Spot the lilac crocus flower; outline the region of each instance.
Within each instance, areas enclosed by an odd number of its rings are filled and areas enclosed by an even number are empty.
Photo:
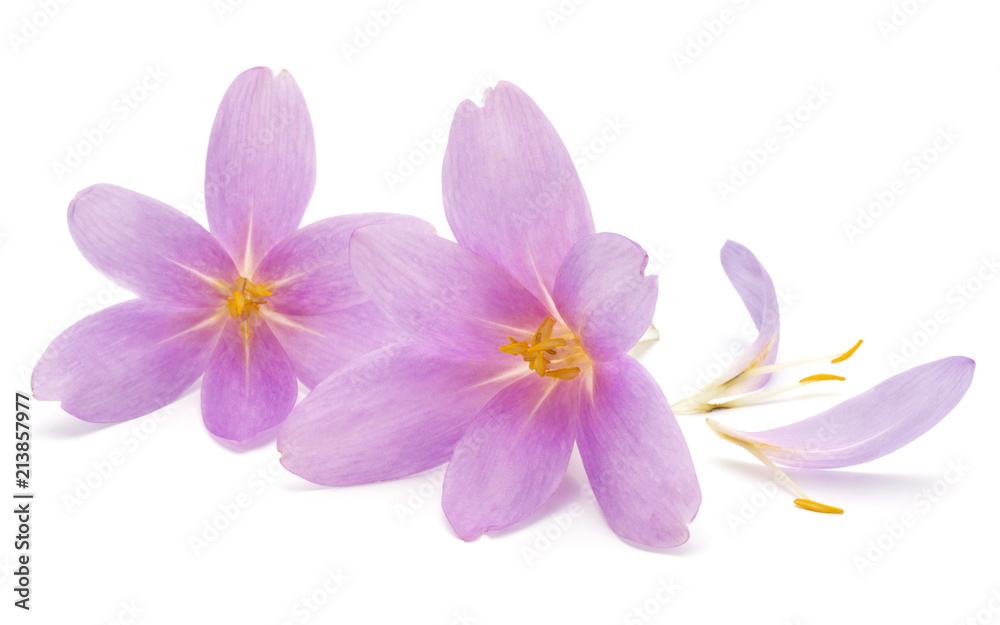
[[[242,443],[283,421],[297,399],[297,378],[310,388],[343,362],[389,343],[396,330],[363,293],[349,268],[348,245],[350,234],[357,227],[380,223],[423,223],[413,219],[382,214],[348,215],[322,220],[297,231],[316,179],[315,148],[310,117],[300,90],[287,70],[275,75],[267,68],[255,68],[238,75],[223,98],[210,136],[206,172],[206,207],[210,232],[179,211],[159,201],[116,186],[99,184],[80,191],[68,208],[69,231],[84,257],[99,271],[140,296],[82,319],[51,342],[33,371],[32,385],[35,398],[61,401],[64,411],[89,422],[114,423],[145,415],[175,400],[204,374],[201,397],[203,419],[210,432],[224,439]]]
[[[442,495],[445,514],[458,535],[465,540],[518,523],[540,507],[559,486],[576,442],[596,498],[614,532],[628,540],[658,548],[683,544],[702,498],[688,448],[657,381],[627,353],[651,324],[657,293],[657,278],[643,276],[648,257],[637,244],[619,235],[595,232],[588,203],[570,156],[553,127],[534,102],[513,84],[502,82],[486,95],[482,109],[466,100],[457,111],[444,158],[444,198],[447,218],[458,243],[390,225],[357,229],[351,241],[351,263],[360,284],[376,305],[407,331],[413,340],[366,355],[320,383],[293,411],[279,432],[278,446],[286,469],[316,483],[339,486],[396,478],[426,470],[449,460]]]
[[[764,390],[773,372],[827,359],[832,365],[849,359],[861,345],[861,340],[845,352],[775,365],[779,340],[780,315],[777,296],[773,282],[769,274],[757,258],[748,248],[734,241],[727,241],[720,253],[723,268],[740,297],[758,330],[758,335],[752,344],[734,357],[732,361],[716,378],[694,393],[671,406],[675,413],[706,412],[722,408],[733,408],[750,404],[820,381],[845,380],[841,376],[826,374],[810,375],[790,385]]]
[[[784,426],[761,432],[743,432],[723,425],[712,419],[707,420],[710,427],[723,438],[744,447],[778,474],[801,497],[795,501],[801,506],[822,512],[838,512],[842,510],[814,502],[774,463],[791,467],[822,469],[840,468],[872,461],[908,444],[929,430],[948,414],[960,401],[971,384],[976,363],[968,357],[953,356],[915,367],[892,377],[864,392],[812,417]]]

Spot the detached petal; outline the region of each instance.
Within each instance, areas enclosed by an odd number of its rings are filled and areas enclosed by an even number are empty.
[[[572,452],[576,428],[580,384],[576,382],[546,379],[530,374],[500,391],[476,417],[458,445],[448,465],[442,489],[442,502],[445,514],[457,534],[464,540],[472,540],[487,531],[505,528],[526,518],[543,504],[561,483]]]
[[[248,339],[241,331],[241,319],[229,319],[207,366],[201,393],[202,416],[208,430],[218,437],[239,443],[245,442],[281,422],[293,407],[298,391],[296,379],[290,361],[266,323],[259,319],[253,319]]]
[[[485,94],[482,109],[468,99],[458,107],[452,123],[443,165],[443,191],[446,216],[456,239],[461,245],[492,261],[519,281],[541,301],[548,303],[558,270],[571,247],[579,240],[595,231],[588,202],[571,157],[553,126],[533,101],[514,84],[501,82]]]
[[[892,377],[868,390],[817,415],[789,425],[761,432],[745,432],[724,428],[721,433],[741,439],[754,445],[775,462],[787,466],[825,469],[849,466],[874,460],[908,444],[933,427],[957,405],[971,384],[976,363],[967,357],[953,356],[915,367]]]
[[[433,234],[434,227],[419,218],[389,213],[368,213],[338,216],[321,220],[297,230],[276,245],[261,262],[252,279],[254,283],[267,285],[274,294],[267,299],[268,308],[281,313],[296,315],[315,315],[351,307],[363,303],[368,299],[353,275],[349,259],[349,245],[351,234],[359,227],[377,224],[391,224]]]
[[[594,360],[615,360],[632,348],[649,327],[653,317],[658,289],[656,276],[644,276],[644,270],[649,258],[639,245],[620,235],[609,233],[599,233],[581,239],[569,251],[556,279],[553,296],[556,307],[566,323],[581,340],[585,352]]]
[[[311,389],[340,367],[369,352],[399,341],[405,334],[399,327],[388,319],[377,306],[368,301],[359,305],[318,315],[284,315],[272,313],[267,315],[268,324],[291,361],[296,376],[306,386]]]
[[[234,281],[239,276],[232,261],[213,236],[194,220],[168,205],[154,199],[114,185],[98,184],[80,191],[69,205],[68,218],[70,233],[84,257],[103,274],[142,297],[174,307],[206,308],[224,305],[226,294],[217,281]]]
[[[494,394],[511,380],[503,375],[511,369],[492,364],[465,362],[414,343],[390,345],[361,357],[327,377],[295,407],[280,429],[278,443],[282,465],[291,472],[312,482],[330,486],[345,486],[394,479],[428,470],[446,462],[472,419]]]
[[[314,188],[316,176],[314,136],[310,116],[304,99],[295,81],[287,70],[274,75],[269,68],[259,67],[244,72],[237,77],[227,91],[218,110],[210,136],[206,168],[206,210],[210,229],[233,258],[242,275],[248,276],[271,248],[298,227]]]
[[[662,392],[654,379],[637,361],[627,355],[613,362],[594,362],[592,395],[583,392],[577,442],[591,486],[610,526],[622,538],[652,547],[673,547],[686,542],[689,536],[688,525],[694,519],[701,502],[701,492],[686,442]]]
[[[31,382],[34,397],[40,400],[60,400],[65,411],[85,421],[104,423],[120,422],[147,414],[173,402],[203,374],[225,320],[213,309],[171,308],[140,299],[111,306],[81,320],[56,337],[46,349],[34,369]]]
[[[743,301],[758,331],[758,336],[750,346],[738,355],[720,376],[718,380],[729,380],[749,368],[774,364],[778,352],[780,315],[776,292],[771,277],[753,253],[746,247],[733,241],[727,241],[720,254],[723,267],[732,284]],[[726,395],[734,395],[751,392],[764,387],[772,375],[768,373],[750,377],[727,388]]]
[[[499,346],[509,343],[508,336],[520,337],[533,334],[549,312],[527,290],[494,264],[455,243],[431,234],[385,225],[357,229],[351,241],[351,264],[357,280],[370,298],[387,316],[420,341],[454,353],[458,359],[509,362],[516,359],[499,351]]]

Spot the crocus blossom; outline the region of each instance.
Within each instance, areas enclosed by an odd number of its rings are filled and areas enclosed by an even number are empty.
[[[287,70],[275,75],[268,68],[255,68],[238,75],[224,96],[212,128],[207,156],[205,200],[209,231],[178,210],[147,196],[104,183],[80,191],[67,210],[71,235],[85,258],[98,270],[139,296],[84,318],[51,341],[32,373],[32,385],[35,398],[61,401],[64,410],[88,422],[115,423],[147,414],[174,401],[204,374],[201,396],[203,419],[210,432],[222,438],[241,443],[281,422],[297,400],[297,378],[310,388],[345,361],[390,343],[397,331],[355,282],[349,265],[348,241],[356,227],[384,223],[422,226],[420,220],[384,214],[360,214],[329,218],[297,230],[314,187],[316,175],[314,139],[310,117],[300,90]]]
[[[915,367],[892,377],[862,393],[812,417],[784,426],[761,432],[743,432],[723,425],[712,419],[707,420],[710,427],[722,437],[745,448],[778,473],[802,498],[795,503],[811,509],[814,502],[779,469],[774,464],[800,468],[829,469],[851,466],[877,459],[908,444],[932,428],[958,404],[971,384],[976,363],[968,357],[953,356]]]
[[[538,509],[559,486],[576,442],[596,498],[613,530],[623,538],[648,546],[667,547],[684,543],[702,498],[688,449],[663,393],[651,375],[626,353],[650,326],[657,294],[656,278],[643,275],[648,256],[637,244],[618,234],[595,233],[589,206],[571,158],[552,125],[529,97],[512,84],[502,82],[486,94],[482,108],[467,100],[457,110],[445,155],[443,185],[446,216],[458,243],[391,224],[359,228],[351,239],[351,264],[364,293],[412,338],[364,356],[322,381],[292,412],[279,431],[278,445],[285,468],[315,483],[340,486],[390,479],[424,471],[449,460],[442,492],[444,513],[459,536],[467,540],[521,521]]]
[[[723,268],[743,302],[758,331],[758,336],[750,346],[733,357],[733,361],[715,378],[695,393],[671,405],[675,413],[694,412],[706,412],[721,408],[732,408],[756,402],[815,382],[845,379],[840,376],[822,373],[808,376],[793,384],[773,389],[763,390],[769,381],[772,372],[826,359],[832,364],[844,362],[860,347],[862,340],[845,352],[775,365],[779,340],[780,313],[774,284],[769,274],[757,258],[748,248],[734,241],[727,241],[720,253]]]

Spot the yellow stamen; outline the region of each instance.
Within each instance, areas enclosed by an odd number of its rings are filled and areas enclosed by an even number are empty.
[[[259,306],[266,303],[261,299],[272,294],[265,285],[257,285],[251,282],[247,278],[241,277],[235,283],[235,287],[227,298],[227,308],[231,318],[236,318],[259,312]]]
[[[844,361],[851,357],[858,349],[862,344],[864,340],[858,340],[856,344],[850,349],[839,356],[831,360],[831,364],[839,363]]]
[[[566,346],[566,341],[563,339],[550,339],[548,340],[544,340],[529,347],[526,350],[528,354],[535,354],[542,351],[547,351],[551,352],[554,348]]]
[[[536,342],[545,342],[549,340],[555,324],[555,319],[547,316],[540,326],[536,334]],[[562,345],[566,345],[564,341]]]
[[[534,359],[531,366],[538,374],[541,377],[545,375],[545,363],[543,354],[539,353]]]
[[[799,381],[799,384],[803,384],[821,381],[846,381],[844,377],[831,374],[815,374],[804,378]]]
[[[559,379],[572,379],[578,376],[580,372],[580,367],[573,367],[571,368],[565,368],[550,370],[545,373],[545,375],[551,377]]]
[[[798,498],[794,500],[794,504],[804,509],[816,512],[830,514],[841,514],[845,513],[842,509],[807,499]]]

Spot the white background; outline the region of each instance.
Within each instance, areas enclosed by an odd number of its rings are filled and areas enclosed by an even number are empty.
[[[33,604],[30,615],[12,608],[13,520],[0,516],[0,595],[4,622],[127,623],[134,604],[138,623],[707,623],[966,622],[1000,622],[996,532],[999,416],[995,404],[1000,286],[987,262],[999,252],[997,208],[1000,7],[991,2],[844,1],[588,2],[578,5],[550,2],[401,2],[391,20],[354,55],[343,50],[389,1],[335,3],[244,1],[220,16],[217,2],[68,2],[46,20],[39,1],[5,1],[3,15],[0,259],[3,269],[3,393],[27,390],[31,366],[53,336],[91,311],[131,297],[92,269],[73,246],[64,213],[76,190],[97,182],[114,183],[166,201],[205,222],[201,194],[209,129],[222,94],[237,73],[257,65],[290,69],[304,92],[315,125],[319,178],[304,222],[351,211],[386,210],[419,214],[449,236],[440,201],[441,138],[457,103],[502,78],[516,83],[537,100],[573,151],[600,230],[617,231],[646,245],[661,286],[656,319],[663,338],[640,357],[674,401],[733,346],[751,342],[746,313],[719,266],[718,249],[730,237],[754,249],[786,296],[779,361],[837,352],[864,338],[859,354],[834,370],[849,381],[801,391],[801,398],[720,415],[728,425],[752,431],[809,416],[897,372],[891,357],[909,340],[919,342],[904,367],[959,353],[977,359],[976,380],[961,405],[931,432],[896,454],[851,470],[792,473],[813,498],[844,507],[845,516],[800,511],[748,454],[712,435],[700,417],[681,417],[705,496],[688,544],[665,554],[639,550],[617,539],[583,489],[586,479],[578,456],[551,504],[522,525],[467,545],[453,534],[440,509],[439,472],[391,483],[337,490],[318,488],[276,469],[273,441],[240,454],[214,441],[200,422],[198,386],[162,414],[107,428],[79,422],[53,403],[33,402]],[[61,179],[52,167],[106,117],[114,129]],[[777,150],[725,199],[717,186],[770,138]],[[238,500],[247,504],[208,547],[196,554],[190,542]],[[12,425],[5,417],[1,480],[0,497],[13,491]],[[431,153],[394,189],[385,180],[421,143]],[[896,180],[903,186],[888,208],[861,215]],[[895,539],[886,530],[909,512],[916,521]],[[943,481],[950,462],[971,467],[952,485]],[[934,137],[949,130],[956,138],[936,151]],[[832,94],[808,109],[813,88]],[[934,161],[915,177],[913,157]],[[325,602],[314,611],[300,602],[311,595]],[[105,478],[98,473],[112,457],[121,460]],[[775,380],[779,384],[818,370],[801,370]],[[790,133],[784,115],[803,118]],[[119,99],[136,89],[134,109]],[[948,322],[927,325],[940,309]],[[938,488],[933,505],[920,491]]]

